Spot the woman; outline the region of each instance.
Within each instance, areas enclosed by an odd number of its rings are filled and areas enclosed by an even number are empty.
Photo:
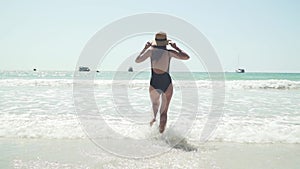
[[[160,103],[160,95],[162,95],[160,113],[160,117],[159,132],[162,133],[164,132],[167,120],[167,113],[171,98],[172,98],[173,90],[172,80],[169,74],[170,61],[172,57],[183,60],[189,59],[189,56],[178,47],[177,48],[176,44],[167,39],[166,33],[162,32],[158,32],[155,36],[155,40],[151,42],[147,42],[144,48],[138,56],[135,61],[138,63],[142,62],[150,57],[151,63],[151,78],[149,90],[154,116],[154,118],[149,122],[151,127],[156,120],[156,117]],[[174,50],[167,49],[167,45],[170,45]]]

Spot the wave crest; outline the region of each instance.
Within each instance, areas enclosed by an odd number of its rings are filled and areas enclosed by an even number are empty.
[[[197,86],[198,88],[211,89],[213,85],[224,85],[228,89],[279,89],[283,90],[288,89],[300,89],[300,81],[280,80],[236,80],[221,82],[215,82],[208,80],[186,81],[177,81],[173,80],[174,86],[182,88],[189,88]],[[108,86],[108,87],[113,85],[116,86],[120,85],[124,86],[128,86],[130,88],[135,87],[148,88],[149,84],[149,80],[105,80],[83,81],[75,81],[75,82],[71,79],[32,79],[28,80],[22,79],[2,79],[0,82],[0,86],[13,86],[11,87],[18,86],[33,86],[31,87],[40,86],[63,87],[72,87],[76,83],[94,83],[95,87]]]

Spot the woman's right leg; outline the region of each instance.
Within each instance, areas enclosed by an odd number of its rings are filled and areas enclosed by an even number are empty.
[[[172,83],[171,83],[164,94],[162,94],[162,102],[160,110],[160,124],[159,126],[160,130],[159,128],[160,133],[163,133],[164,132],[167,121],[167,114],[169,106],[173,93],[173,87]]]

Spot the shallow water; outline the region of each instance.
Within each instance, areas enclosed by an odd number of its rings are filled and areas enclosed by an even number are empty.
[[[0,141],[2,154],[0,168],[123,168],[240,168],[239,165],[247,164],[244,168],[263,168],[267,165],[274,168],[295,168],[300,165],[297,160],[299,156],[300,130],[300,82],[296,74],[245,74],[246,76],[230,74],[225,82],[224,106],[222,111],[211,114],[214,89],[211,81],[207,78],[205,73],[195,73],[196,81],[189,79],[184,79],[184,75],[179,73],[174,75],[174,92],[168,115],[167,129],[163,136],[158,133],[158,121],[150,129],[149,122],[152,117],[151,105],[148,92],[149,79],[146,73],[130,81],[124,80],[112,80],[113,73],[109,72],[105,74],[97,75],[96,80],[92,83],[93,91],[78,90],[79,94],[84,96],[80,102],[74,102],[74,86],[71,72],[1,72],[0,89]],[[208,122],[212,123],[210,133],[203,133],[205,127],[208,126]],[[205,144],[201,138],[204,134],[208,134],[208,140]],[[78,107],[85,109],[79,113]],[[140,158],[150,158],[135,160],[130,158]],[[126,155],[128,158],[119,158]],[[233,161],[236,158],[240,160]]]

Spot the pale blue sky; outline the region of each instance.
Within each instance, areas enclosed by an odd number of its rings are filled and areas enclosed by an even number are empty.
[[[189,22],[205,35],[215,48],[225,71],[234,71],[237,67],[237,56],[240,55],[240,66],[248,71],[261,72],[300,72],[300,2],[296,0],[254,0],[250,1],[242,0],[182,1],[178,2],[165,0],[158,1],[154,0],[150,1],[131,0],[123,1],[109,0],[95,1],[82,0],[46,1],[28,0],[24,1],[10,0],[1,0],[0,5],[0,70],[30,70],[34,68],[42,70],[74,70],[81,51],[88,40],[99,30],[105,26],[122,17],[145,12],[155,12],[173,15]],[[203,71],[199,63],[192,60],[186,64],[194,71]],[[118,66],[116,61],[102,67],[113,70]],[[140,51],[144,44],[139,45],[135,51]],[[120,56],[110,56],[118,60]]]

